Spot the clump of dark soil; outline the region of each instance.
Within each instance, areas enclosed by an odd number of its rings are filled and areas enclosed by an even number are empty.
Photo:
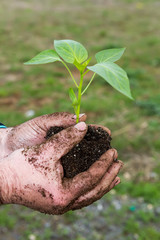
[[[94,162],[100,158],[100,156],[104,154],[108,149],[112,148],[110,144],[111,140],[111,138],[108,133],[101,128],[100,127],[96,128],[92,126],[88,125],[88,130],[85,136],[81,142],[74,147],[71,151],[61,158],[61,162],[64,170],[64,176],[68,178],[72,178],[73,177],[81,172],[88,170],[88,169]],[[45,138],[47,139],[51,137],[53,135],[63,130],[65,128],[61,127],[51,127],[48,131]]]

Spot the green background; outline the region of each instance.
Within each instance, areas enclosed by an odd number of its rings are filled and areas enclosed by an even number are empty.
[[[51,216],[42,214],[24,207],[16,206],[0,206],[0,240],[63,240],[67,239],[82,240],[110,240],[114,239],[123,240],[141,240],[160,239],[160,181],[159,177],[160,171],[159,155],[160,145],[160,94],[159,90],[160,60],[160,54],[159,37],[160,33],[159,22],[159,1],[153,0],[134,1],[130,0],[95,0],[91,1],[79,0],[54,0],[31,0],[25,1],[15,0],[9,1],[1,0],[0,7],[0,120],[8,126],[13,126],[30,119],[29,113],[32,113],[33,117],[58,111],[68,111],[73,112],[68,95],[68,90],[73,84],[64,67],[59,63],[35,66],[26,66],[22,64],[41,51],[53,48],[53,39],[73,39],[82,43],[89,50],[89,56],[94,56],[96,52],[109,48],[127,47],[124,55],[118,64],[126,70],[130,80],[132,93],[135,101],[131,101],[109,86],[103,79],[96,77],[83,99],[81,112],[85,112],[88,116],[87,123],[94,123],[103,125],[111,129],[113,139],[112,146],[118,150],[119,156],[125,163],[124,168],[120,175],[123,182],[100,200],[88,207],[78,211],[66,213],[62,216]],[[78,79],[78,73],[73,69],[74,76]],[[96,63],[93,57],[91,63]],[[85,81],[88,82],[90,75]]]

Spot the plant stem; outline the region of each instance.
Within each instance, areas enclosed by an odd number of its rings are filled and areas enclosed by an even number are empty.
[[[84,76],[91,70],[87,69],[89,70],[85,70],[87,71],[83,73],[83,77]]]
[[[63,65],[65,66],[69,73],[77,88],[78,88],[78,85],[75,80],[70,70],[66,64],[64,64],[66,63],[62,61]]]
[[[78,124],[79,120],[80,109],[81,103],[81,98],[82,94],[81,94],[83,82],[83,73],[79,73],[81,74],[79,87],[78,88],[78,104],[76,113],[77,119],[76,121]]]
[[[97,73],[94,73],[90,81],[86,87],[83,91],[81,95],[83,95],[86,91],[92,82],[96,74]]]

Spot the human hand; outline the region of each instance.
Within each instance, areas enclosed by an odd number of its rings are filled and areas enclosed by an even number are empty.
[[[60,158],[73,148],[78,143],[82,140],[87,130],[87,125],[83,122],[68,128],[53,136],[45,142],[31,147],[23,148],[16,150],[4,159],[5,161],[0,161],[0,200],[2,204],[12,203],[24,205],[39,211],[51,214],[61,214],[72,209],[77,209],[88,205],[103,196],[108,191],[121,181],[116,177],[122,165],[121,161],[112,163],[117,156],[116,150],[112,149],[103,154],[100,159],[95,162],[87,171],[79,174],[72,179],[63,178],[63,168],[60,162]]]
[[[16,150],[20,148],[23,148],[29,146],[33,146],[37,144],[40,144],[45,141],[46,132],[52,127],[57,126],[66,128],[75,124],[76,124],[76,116],[72,114],[65,112],[61,112],[63,113],[56,113],[40,116],[14,127],[4,129],[0,129],[0,160],[4,157]],[[86,119],[86,115],[81,113],[79,121],[85,121]]]

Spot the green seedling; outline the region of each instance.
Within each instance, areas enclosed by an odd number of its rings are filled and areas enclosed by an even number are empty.
[[[41,52],[30,60],[25,63],[27,65],[44,64],[58,61],[62,63],[68,71],[75,85],[75,89],[71,88],[69,90],[69,96],[71,100],[74,111],[77,117],[77,124],[79,121],[79,117],[81,104],[81,100],[82,96],[86,91],[92,82],[96,74],[100,76],[110,84],[114,88],[129,98],[133,99],[131,94],[129,82],[126,72],[120,67],[117,64],[113,63],[120,59],[124,52],[126,48],[119,48],[103,50],[97,53],[96,53],[95,57],[97,62],[94,66],[88,66],[90,62],[91,58],[88,58],[88,53],[84,46],[78,42],[71,40],[54,40],[54,46],[55,50],[51,49],[49,50],[45,50]],[[67,64],[73,64],[78,70],[80,74],[80,78],[79,81],[76,81],[70,69]],[[90,71],[94,72],[88,84],[87,83],[83,89],[84,79],[85,75]]]

